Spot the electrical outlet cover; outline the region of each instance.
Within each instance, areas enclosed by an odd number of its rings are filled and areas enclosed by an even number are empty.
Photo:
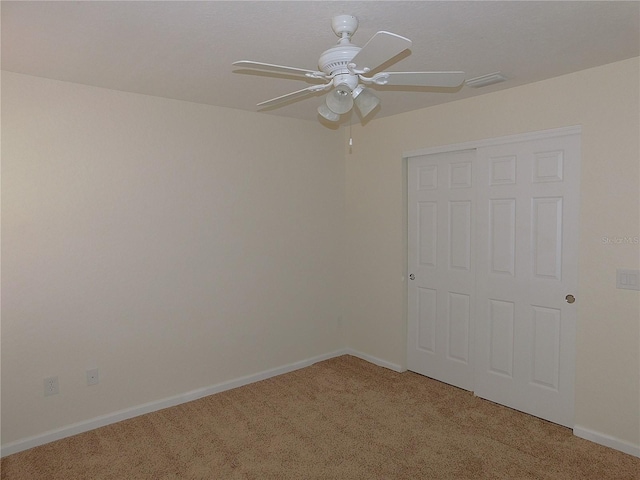
[[[46,378],[44,380],[44,396],[54,395],[59,393],[59,389],[58,376]]]
[[[635,290],[640,290],[640,270],[617,269],[616,274],[616,288],[620,289]]]

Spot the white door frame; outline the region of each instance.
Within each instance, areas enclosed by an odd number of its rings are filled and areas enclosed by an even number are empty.
[[[403,153],[402,158],[405,163],[412,157],[432,154],[437,153],[443,153],[463,150],[474,149],[482,147],[498,145],[563,136],[582,133],[582,126],[577,126],[563,127],[559,128],[504,136],[472,141],[425,148]]]

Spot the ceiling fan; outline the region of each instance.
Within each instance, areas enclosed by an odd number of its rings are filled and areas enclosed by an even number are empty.
[[[378,68],[412,46],[411,40],[396,34],[380,30],[362,47],[353,44],[350,39],[358,28],[358,19],[351,15],[339,15],[332,18],[332,29],[340,39],[337,45],[323,52],[318,61],[318,71],[245,60],[233,62],[234,66],[277,73],[302,76],[314,80],[323,80],[327,83],[314,85],[257,104],[258,107],[273,107],[326,90],[330,90],[325,102],[318,108],[318,112],[326,121],[337,122],[341,115],[348,113],[355,104],[363,120],[381,103],[379,99],[367,85],[388,86],[459,87],[464,81],[464,72],[457,71],[437,72],[381,72],[368,76]]]

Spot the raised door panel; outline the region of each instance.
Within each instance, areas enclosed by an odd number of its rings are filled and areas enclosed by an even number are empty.
[[[419,287],[417,289],[417,303],[418,321],[417,348],[431,354],[436,354],[436,344],[437,340],[436,335],[437,303],[437,293],[435,289],[431,289]]]
[[[420,265],[432,267],[437,267],[437,236],[438,230],[437,225],[438,221],[437,206],[437,202],[432,201],[426,202],[418,202],[417,207],[418,233],[417,245],[418,243],[418,261]]]
[[[489,212],[489,264],[491,273],[498,275],[506,275],[513,278],[515,272],[516,210],[516,198],[501,198],[499,199],[490,199]]]

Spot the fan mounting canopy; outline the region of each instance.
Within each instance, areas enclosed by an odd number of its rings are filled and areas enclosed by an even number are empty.
[[[332,28],[335,34],[340,37],[343,37],[343,33],[346,33],[349,38],[354,34],[358,27],[358,21],[356,17],[351,15],[339,15],[333,17],[332,22]]]

